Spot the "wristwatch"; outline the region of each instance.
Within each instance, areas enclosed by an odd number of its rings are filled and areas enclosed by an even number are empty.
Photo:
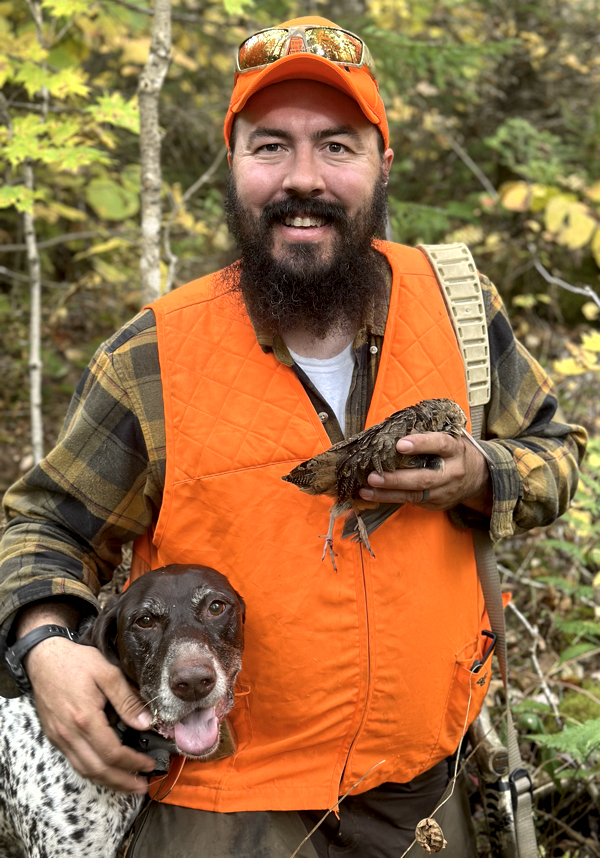
[[[6,651],[5,658],[9,673],[16,685],[23,693],[31,695],[33,690],[22,662],[27,653],[35,646],[47,638],[58,636],[63,637],[75,643],[79,641],[79,634],[65,627],[54,624],[48,624],[39,627],[26,634]]]

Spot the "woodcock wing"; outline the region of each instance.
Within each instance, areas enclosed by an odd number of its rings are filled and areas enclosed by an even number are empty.
[[[423,468],[440,469],[443,459],[434,455],[406,455],[397,451],[396,442],[407,435],[430,432],[445,432],[456,438],[466,436],[489,461],[488,457],[466,430],[467,418],[458,404],[448,399],[432,399],[423,401],[394,413],[381,422],[348,439],[335,444],[326,451],[298,465],[282,479],[295,485],[302,491],[312,495],[326,495],[335,499],[330,514],[330,522],[323,553],[323,560],[328,550],[334,568],[333,530],[335,518],[350,510],[354,511],[344,525],[343,538],[352,536],[364,545],[374,558],[368,536],[403,504],[381,504],[371,510],[372,504],[361,499],[357,492],[368,485],[368,475],[374,471],[381,474],[404,468]]]

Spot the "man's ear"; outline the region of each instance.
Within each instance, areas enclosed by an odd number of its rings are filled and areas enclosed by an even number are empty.
[[[384,153],[382,157],[382,174],[385,182],[386,186],[389,180],[389,175],[393,160],[394,156],[394,151],[389,147]]]

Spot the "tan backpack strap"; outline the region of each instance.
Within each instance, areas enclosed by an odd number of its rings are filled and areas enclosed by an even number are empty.
[[[465,366],[472,434],[477,439],[481,438],[484,408],[491,396],[491,378],[487,323],[481,285],[475,264],[469,249],[461,243],[442,245],[422,245],[418,248],[424,253],[435,273],[453,325]],[[509,702],[506,638],[500,580],[495,555],[489,534],[482,531],[472,531],[478,573],[492,630],[496,635],[496,650],[507,701],[506,718],[509,778],[512,796],[518,858],[537,858],[538,853],[533,815],[532,787],[530,775],[523,766]]]
[[[436,276],[450,316],[464,361],[470,407],[472,411],[474,406],[483,406],[489,401],[491,388],[490,381],[491,377],[486,315],[481,286],[476,266],[468,247],[462,243],[441,245],[420,245],[419,248],[427,258]],[[474,417],[472,412],[472,424]]]

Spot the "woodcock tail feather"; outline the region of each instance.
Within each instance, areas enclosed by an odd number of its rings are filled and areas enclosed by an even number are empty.
[[[323,553],[323,560],[328,550],[334,569],[336,569],[333,545],[333,530],[336,517],[350,510],[354,511],[344,525],[342,538],[352,537],[363,544],[374,558],[368,536],[403,504],[381,504],[369,510],[370,503],[361,499],[357,492],[368,485],[367,476],[375,470],[379,474],[405,468],[421,468],[440,469],[443,460],[435,455],[407,455],[397,452],[396,442],[407,435],[430,432],[445,432],[456,438],[466,436],[491,464],[489,457],[466,430],[467,419],[460,406],[450,399],[432,399],[423,401],[394,413],[381,422],[348,439],[335,444],[326,451],[298,465],[282,479],[295,485],[302,491],[312,495],[326,495],[335,499],[330,515],[330,522]]]

